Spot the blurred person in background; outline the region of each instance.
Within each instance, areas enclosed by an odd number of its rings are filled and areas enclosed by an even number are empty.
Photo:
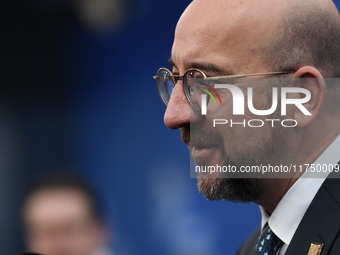
[[[25,241],[27,249],[32,252],[36,252],[48,255],[113,255],[109,248],[109,233],[108,228],[103,219],[103,215],[99,201],[92,189],[82,180],[74,176],[62,174],[45,179],[33,185],[26,195],[23,205],[22,217],[25,234]]]

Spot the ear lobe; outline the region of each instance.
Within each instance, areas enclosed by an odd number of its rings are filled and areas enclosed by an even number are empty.
[[[299,110],[295,105],[294,107],[294,118],[298,123],[298,127],[302,128],[306,127],[311,124],[320,112],[324,103],[326,95],[326,85],[324,80],[322,76],[318,70],[312,67],[303,67],[294,74],[295,78],[299,78],[297,83],[300,87],[305,89],[309,91],[311,95],[311,99],[302,105],[313,115],[306,115]],[[306,95],[300,93],[300,98],[305,98]]]

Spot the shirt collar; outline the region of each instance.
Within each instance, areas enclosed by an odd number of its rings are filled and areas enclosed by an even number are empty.
[[[319,173],[315,178],[315,173],[310,172],[311,168],[309,168],[293,185],[283,197],[275,209],[271,216],[269,216],[265,209],[260,206],[262,217],[262,221],[261,223],[262,229],[267,222],[274,233],[288,246],[297,228],[309,206],[329,173]],[[340,151],[340,136],[324,151],[324,153],[315,161],[314,165],[335,164],[339,162],[339,156],[336,152]],[[309,177],[314,176],[314,179]]]

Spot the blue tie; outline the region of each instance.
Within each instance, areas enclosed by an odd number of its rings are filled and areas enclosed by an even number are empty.
[[[268,224],[267,223],[260,237],[257,246],[256,244],[254,255],[276,255],[278,250],[279,250],[283,243],[273,232],[270,228]]]

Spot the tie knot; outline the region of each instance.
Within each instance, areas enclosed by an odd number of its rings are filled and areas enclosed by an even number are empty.
[[[270,228],[268,224],[267,223],[265,227],[263,230],[262,234],[259,239],[257,246],[256,244],[254,255],[276,255],[283,243],[275,234]]]

